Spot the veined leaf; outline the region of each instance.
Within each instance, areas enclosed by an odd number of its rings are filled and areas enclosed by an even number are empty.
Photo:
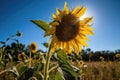
[[[60,51],[57,51],[58,62],[59,66],[61,69],[63,73],[65,80],[77,80],[77,74],[76,73],[70,64],[68,63],[67,56],[62,50],[58,50]]]
[[[32,77],[35,71],[34,69],[26,67],[23,67],[22,70],[22,72],[18,80],[27,80]]]
[[[64,80],[61,74],[59,73],[61,72],[56,72],[55,76],[55,80]]]
[[[59,65],[63,72],[65,80],[77,80],[77,75],[74,70],[69,63],[59,63]]]
[[[55,73],[50,75],[49,80],[65,80],[64,76],[62,72],[61,68],[59,68],[54,71]]]
[[[61,50],[60,50],[56,52],[57,54],[57,56],[59,60],[57,61],[63,62],[67,62],[67,57],[66,53],[65,53]]]
[[[46,22],[42,20],[29,20],[32,22],[45,31],[49,29],[50,27],[50,25]]]

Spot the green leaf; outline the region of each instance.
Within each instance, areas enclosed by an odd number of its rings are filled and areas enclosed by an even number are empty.
[[[12,39],[15,41],[18,43],[20,42],[16,39]]]
[[[21,76],[25,71],[26,70],[29,68],[27,66],[23,66],[20,70],[19,74],[20,73]]]
[[[32,77],[33,77],[33,75],[35,71],[34,67],[32,70],[32,68],[24,67],[23,66],[22,73],[19,78],[18,80],[27,80]]]
[[[77,75],[69,63],[59,63],[59,65],[63,72],[65,79],[66,80],[77,80]]]
[[[49,80],[65,80],[62,74],[62,70],[60,68],[58,69],[57,69],[53,72],[55,73],[50,74]]]
[[[64,63],[69,61],[67,61],[67,57],[66,52],[65,54],[62,50],[58,50],[57,52],[56,50],[57,56],[60,62],[64,62]]]
[[[65,80],[61,77],[63,76],[59,73],[61,72],[56,72],[55,76],[55,80]]]
[[[0,61],[0,66],[4,66],[3,67],[5,66],[5,62],[1,60]]]
[[[5,42],[0,41],[1,44],[5,45]]]
[[[49,29],[50,27],[50,26],[47,22],[40,20],[29,20],[32,22],[45,31]]]
[[[48,43],[43,43],[43,44],[46,48],[50,47],[48,45]]]
[[[37,69],[35,70],[42,71],[44,67],[44,64],[40,62],[41,63],[36,63],[34,67],[35,68]]]
[[[58,62],[59,66],[61,69],[63,73],[63,75],[65,79],[66,80],[77,80],[77,75],[73,68],[72,67],[68,62],[67,56],[62,50],[58,50],[60,51],[57,51]]]

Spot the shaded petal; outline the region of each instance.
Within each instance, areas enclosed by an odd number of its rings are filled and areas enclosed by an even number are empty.
[[[57,17],[60,22],[61,22],[61,20],[63,16],[63,12],[61,10],[57,9],[56,8],[56,13],[58,16]]]
[[[57,8],[56,11],[57,16],[58,15],[62,14],[62,11],[61,10]]]
[[[88,46],[87,43],[83,40],[85,39],[83,39],[78,35],[76,38],[77,41],[82,44],[82,45],[87,47]]]
[[[83,16],[84,12],[85,14],[86,8],[87,7],[82,7],[76,15],[76,17],[78,17]]]
[[[81,31],[81,33],[90,35],[94,35],[94,33],[90,30],[86,30],[88,31]]]
[[[68,6],[66,1],[64,4],[64,11],[63,9],[64,14],[68,14],[69,12]]]
[[[58,51],[61,47],[61,42],[59,41],[55,44],[57,44],[56,47],[56,48]]]
[[[85,24],[88,24],[86,23],[92,22],[92,17],[88,17],[90,18],[84,18],[81,22]]]
[[[58,17],[54,14],[52,14],[53,19],[56,19]]]
[[[52,37],[51,47],[51,51],[54,52],[55,51],[55,47],[58,41],[56,36],[54,34]]]
[[[90,39],[86,36],[81,36],[85,39],[84,40],[90,41]]]
[[[52,16],[54,20],[55,21],[59,21],[59,19],[57,15],[53,14],[52,15]]]
[[[51,26],[55,27],[59,25],[59,23],[55,21],[56,22],[51,22],[50,25],[53,25]]]
[[[78,13],[79,9],[80,11],[80,6],[78,6],[74,9],[73,10],[71,13],[71,14],[75,14]]]
[[[87,43],[82,39],[81,38],[80,42],[83,46],[88,47]]]
[[[79,34],[78,36],[82,39],[85,40],[90,41],[90,40],[87,36],[83,34]],[[77,37],[76,36],[76,38],[77,38]]]
[[[70,43],[68,42],[66,43],[67,47],[66,45],[66,50],[68,53],[69,54],[72,52]]]
[[[75,53],[77,54],[79,50],[78,46],[73,39],[71,42],[70,42],[73,48]]]
[[[45,35],[43,36],[49,36],[55,33],[56,29],[56,27],[53,27],[51,28],[46,31],[45,30]]]

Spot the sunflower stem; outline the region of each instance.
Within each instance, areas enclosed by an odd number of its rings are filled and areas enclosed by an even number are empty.
[[[30,50],[29,59],[29,65],[28,65],[30,69],[31,65],[31,52]]]
[[[49,73],[53,70],[57,69],[58,67],[58,65],[56,65],[52,67],[48,72]]]
[[[46,61],[44,69],[44,80],[48,80],[49,74],[48,72],[49,66],[51,55],[51,50],[50,52],[51,48],[49,48],[48,53],[46,55]]]

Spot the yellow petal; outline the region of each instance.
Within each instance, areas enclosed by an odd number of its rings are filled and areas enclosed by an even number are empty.
[[[51,48],[55,48],[55,46],[58,41],[55,35],[55,33],[52,37]]]
[[[81,34],[78,35],[81,39],[89,41],[91,40],[85,35]]]
[[[67,52],[65,53],[70,54],[72,50],[71,49],[69,43],[70,42],[64,42],[64,48],[63,49]]]
[[[82,36],[85,40],[90,41],[90,39],[86,36]]]
[[[76,44],[74,40],[73,40],[70,42],[73,48],[75,53],[78,53],[79,49],[78,45]]]
[[[81,46],[81,42],[79,41],[81,38],[79,36],[74,39],[77,45],[78,45],[79,51],[81,51],[82,47]]]
[[[55,21],[59,21],[60,20],[58,16],[54,14],[52,14],[52,16],[54,20]]]
[[[54,14],[52,14],[53,19],[56,19],[58,17]]]
[[[82,39],[80,41],[83,46],[88,47],[87,43]]]
[[[56,13],[58,16],[57,17],[60,22],[61,22],[61,20],[63,16],[63,12],[61,10],[57,9],[56,8]]]
[[[86,24],[90,22],[92,22],[92,17],[88,18],[84,18],[81,22],[85,23]]]
[[[84,12],[85,14],[86,8],[87,7],[82,7],[76,15],[76,17],[80,17],[83,16]]]
[[[77,36],[75,40],[76,40],[82,45],[87,47],[88,46],[86,42],[83,40],[85,39],[83,39],[79,36]]]
[[[58,51],[61,47],[61,42],[59,40],[56,44],[56,48]]]
[[[75,39],[74,42],[75,43],[77,47],[76,51],[76,55],[78,55],[81,48],[80,49],[80,45]]]
[[[81,31],[80,35],[82,33],[86,35],[86,34],[90,35],[94,35],[95,34],[91,31],[87,31],[89,30],[85,31]]]
[[[94,29],[95,28],[89,27],[87,27],[87,30],[93,31]]]
[[[61,10],[57,8],[56,11],[57,16],[58,15],[62,14],[62,11]]]
[[[66,42],[63,42],[63,48],[66,49]]]
[[[79,9],[80,11],[80,6],[78,6],[74,9],[73,10],[71,13],[71,14],[75,14],[78,13]]]
[[[64,12],[63,10],[64,14],[68,14],[69,12],[68,6],[66,1],[64,4]]]
[[[61,42],[60,47],[62,49],[64,49],[64,42]]]

